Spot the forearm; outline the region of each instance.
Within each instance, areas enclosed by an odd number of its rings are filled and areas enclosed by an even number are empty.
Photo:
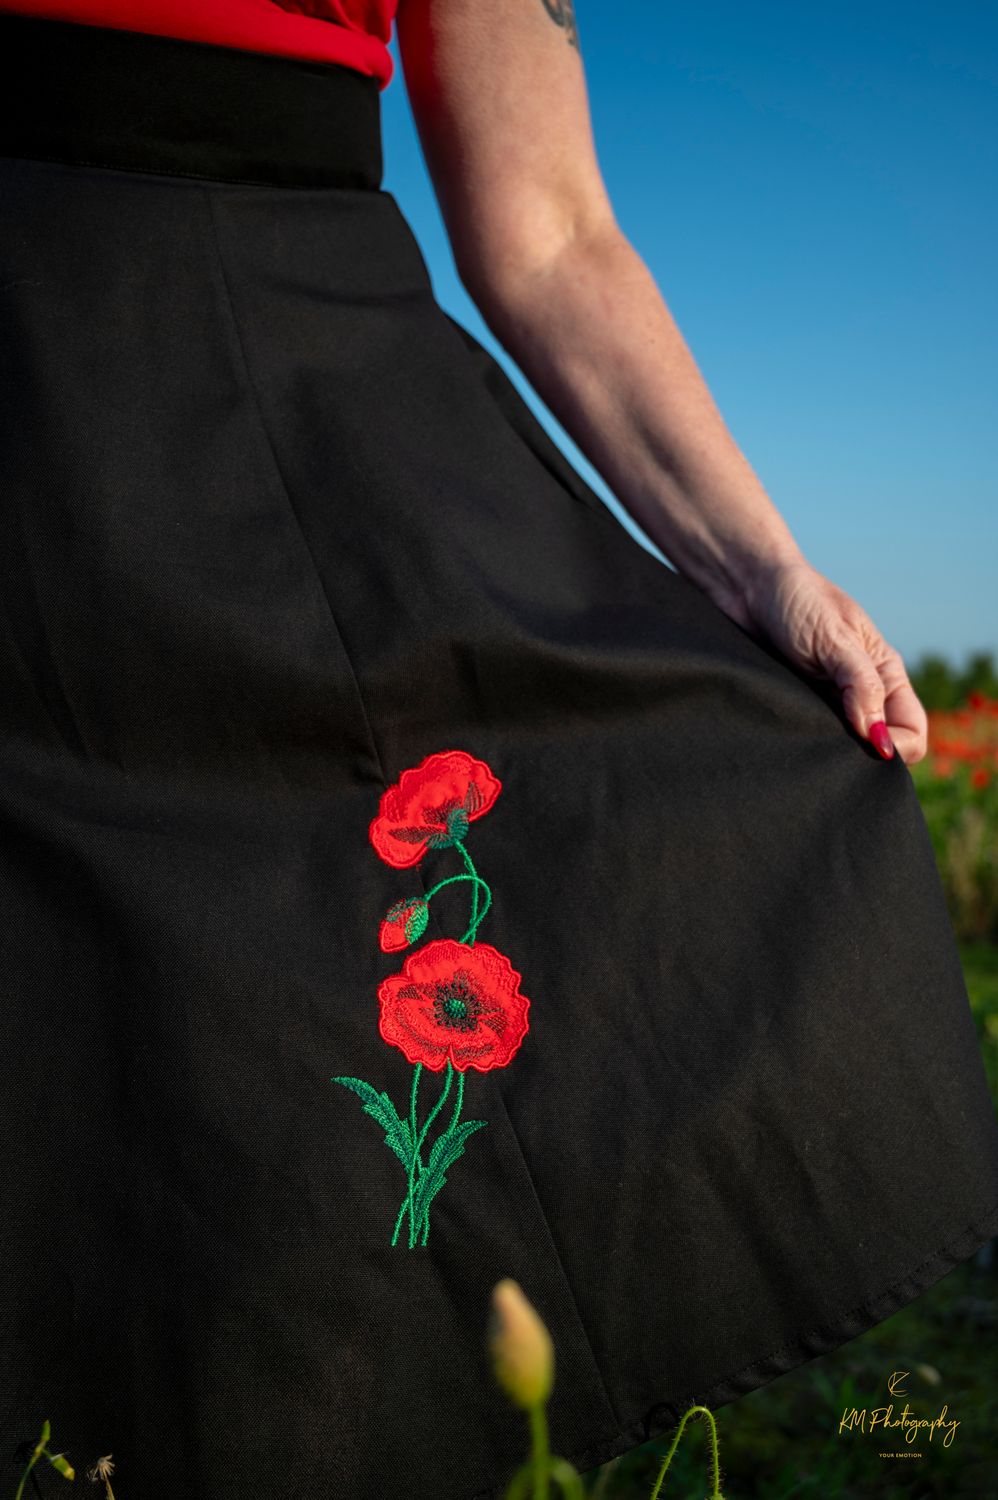
[[[754,576],[769,563],[802,556],[792,534],[731,435],[648,268],[626,237],[617,230],[568,244],[541,269],[464,278],[488,326],[629,513],[672,563],[716,600],[741,595]]]

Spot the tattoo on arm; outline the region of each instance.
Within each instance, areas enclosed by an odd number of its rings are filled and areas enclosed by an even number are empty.
[[[572,0],[541,0],[546,12],[555,23],[565,29],[567,40],[580,52],[580,45]]]

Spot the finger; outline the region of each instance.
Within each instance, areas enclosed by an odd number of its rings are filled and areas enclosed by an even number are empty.
[[[860,736],[873,742],[881,755],[888,759],[894,755],[894,749],[885,722],[885,686],[877,667],[868,652],[852,640],[837,642],[825,656],[823,664],[827,673],[841,691],[843,706],[848,719]],[[871,726],[880,726],[871,737]]]
[[[912,764],[923,758],[925,753],[918,736],[914,731],[905,727],[891,724],[888,719],[888,733],[891,741],[900,757],[908,764]]]
[[[927,752],[928,736],[927,714],[911,683],[900,654],[888,646],[879,665],[879,672],[885,688],[884,714],[891,738],[905,762],[910,764],[923,759]]]

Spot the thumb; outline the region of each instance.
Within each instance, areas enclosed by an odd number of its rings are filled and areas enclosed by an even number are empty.
[[[870,740],[885,759],[890,759],[894,754],[894,747],[884,719],[885,688],[880,675],[870,656],[861,647],[849,642],[843,642],[836,645],[827,656],[824,665],[828,674],[842,692],[843,706],[848,719],[860,736]]]

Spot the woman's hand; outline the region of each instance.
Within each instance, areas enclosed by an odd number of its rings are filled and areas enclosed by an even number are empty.
[[[871,740],[883,754],[891,751],[891,740],[906,763],[918,762],[927,752],[927,715],[910,682],[901,655],[887,643],[864,609],[849,595],[801,558],[761,566],[744,586],[739,597],[714,601],[750,633],[764,635],[789,659],[811,675],[831,679],[841,691],[844,711],[858,734]],[[886,731],[875,727],[886,722]]]

